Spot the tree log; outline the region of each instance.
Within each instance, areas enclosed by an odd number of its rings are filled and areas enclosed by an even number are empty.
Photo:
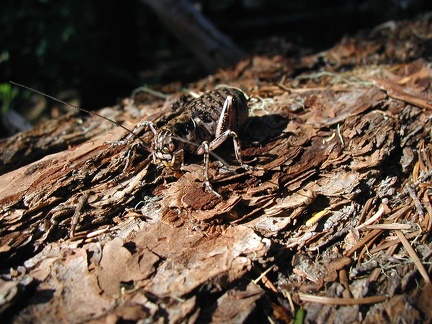
[[[245,56],[243,50],[238,47],[225,35],[221,32],[198,10],[193,5],[189,0],[140,0],[150,7],[173,34],[195,54],[207,71],[211,72],[215,70],[233,65]]]

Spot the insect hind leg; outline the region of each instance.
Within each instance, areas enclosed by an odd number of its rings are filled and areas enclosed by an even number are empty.
[[[240,125],[240,120],[236,116],[236,111],[234,107],[233,102],[234,98],[230,95],[228,95],[224,102],[220,117],[217,123],[217,126],[215,132],[215,137],[208,145],[208,151],[213,151],[221,145],[230,137],[233,139],[234,150],[235,154],[237,160],[243,168],[248,169],[251,168],[244,163],[242,158],[241,151],[241,147],[239,138],[237,134],[233,129],[235,130],[239,129]],[[197,154],[204,154],[205,149],[203,145],[197,149]]]
[[[206,141],[205,140],[202,144],[202,146],[204,151],[203,156],[204,154],[204,168],[203,172],[206,188],[212,193],[219,198],[222,198],[221,195],[214,190],[211,185],[208,174],[209,166],[209,160],[210,152],[209,143]]]
[[[231,137],[233,139],[234,151],[237,160],[241,166],[242,168],[249,169],[250,167],[246,164],[244,163],[242,158],[240,141],[238,136],[236,132],[229,130],[227,130],[224,132],[218,137],[211,141],[208,145],[208,150],[211,151],[215,150],[217,148],[229,138]],[[198,149],[198,154],[203,154],[205,151],[203,144],[199,150]]]

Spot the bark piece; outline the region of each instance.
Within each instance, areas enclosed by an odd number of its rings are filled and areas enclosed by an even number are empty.
[[[161,298],[168,296],[172,298],[181,297],[196,289],[202,285],[206,285],[206,290],[213,291],[219,291],[228,283],[239,279],[243,274],[251,269],[251,259],[264,256],[269,247],[267,240],[259,238],[252,230],[242,226],[230,228],[219,238],[196,238],[184,236],[175,231],[180,239],[175,239],[169,234],[174,230],[166,226],[158,226],[155,233],[144,233],[136,238],[137,246],[145,244],[150,250],[159,255],[169,256],[169,261],[161,263],[146,290]],[[182,231],[185,235],[188,231]]]
[[[158,262],[159,257],[147,250],[136,251],[130,252],[123,244],[123,240],[119,238],[115,238],[115,239],[107,243],[102,250],[102,258],[99,266],[97,269],[97,276],[99,285],[105,294],[115,297],[120,295],[122,284],[127,285],[131,282],[141,281],[148,278],[154,271],[154,265]],[[130,247],[134,250],[134,245]]]
[[[395,296],[388,301],[381,305],[374,306],[367,314],[364,320],[364,323],[376,323],[384,321],[388,321],[389,318],[394,322],[404,322],[409,323],[422,322],[423,320],[419,311],[412,307],[411,306],[409,297],[401,295],[397,295],[399,296]]]
[[[203,310],[199,318],[200,321],[216,323],[238,323],[245,322],[254,310],[256,310],[256,302],[265,292],[256,284],[251,281],[248,285],[244,284],[236,286],[236,287],[225,292],[222,296],[218,298],[217,302]]]
[[[45,321],[52,322],[59,320],[74,323],[95,319],[99,315],[114,305],[115,300],[100,294],[100,290],[97,282],[97,278],[88,270],[87,254],[85,249],[79,248],[74,249],[68,248],[60,249],[60,255],[50,255],[51,263],[44,262],[35,264],[43,264],[43,268],[35,267],[29,270],[29,274],[41,279],[45,277],[44,281],[40,284],[32,298],[32,302],[23,310],[22,314],[23,318],[30,318],[34,321]],[[44,269],[47,273],[41,277],[40,269]]]

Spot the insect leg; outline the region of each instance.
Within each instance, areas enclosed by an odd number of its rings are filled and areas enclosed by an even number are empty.
[[[208,174],[209,164],[209,157],[210,153],[209,144],[206,140],[202,144],[202,146],[204,150],[204,172],[203,170],[204,176],[205,184],[208,190],[213,193],[213,194],[219,198],[221,198],[221,195],[214,190],[211,185]]]
[[[218,137],[213,140],[209,145],[206,141],[207,149],[203,142],[201,146],[198,148],[197,153],[199,155],[201,154],[210,155],[212,150],[213,150],[220,146],[227,138],[231,137],[233,138],[234,150],[237,161],[240,163],[241,167],[246,169],[250,169],[250,166],[244,163],[242,159],[240,141],[237,134],[231,130],[227,130],[222,134]]]
[[[247,168],[248,166],[244,164],[242,159],[240,141],[236,132],[232,131],[232,129],[238,129],[240,125],[237,125],[239,121],[236,118],[236,112],[233,106],[233,97],[230,95],[228,95],[223,105],[220,117],[218,121],[215,134],[215,138],[209,144],[209,151],[212,151],[218,147],[229,137],[233,137],[234,150],[237,160],[241,166]],[[197,154],[203,154],[206,149],[202,146],[197,150]]]
[[[118,141],[113,144],[118,145],[123,145],[129,143],[132,137],[136,137],[145,127],[149,127],[152,132],[153,132],[154,136],[156,136],[157,132],[156,128],[153,123],[154,122],[148,121],[144,121],[137,125],[131,132],[124,140]]]
[[[179,170],[184,164],[184,150],[182,149],[173,153],[173,155],[171,161],[163,160],[161,162],[163,166],[169,167],[175,170]],[[153,155],[154,157],[156,156],[154,155]]]
[[[151,153],[152,157],[153,157],[153,161],[155,161],[155,156],[153,150],[148,146],[146,144],[137,134],[139,134],[145,127],[149,127],[155,137],[157,133],[157,132],[156,128],[152,122],[148,121],[144,121],[138,125],[131,131],[129,131],[129,134],[125,139],[113,142],[109,142],[109,144],[116,146],[125,145],[129,144],[132,138],[138,138],[142,144],[145,150],[146,150]],[[127,160],[129,161],[129,155],[133,148],[133,146],[131,147],[129,151]],[[128,162],[125,167],[125,169],[127,168],[128,164]]]
[[[240,141],[238,136],[235,132],[230,130],[226,130],[226,131],[210,142],[209,147],[210,152],[220,146],[223,142],[230,137],[232,137],[233,141],[235,155],[237,160],[243,168],[248,166],[243,162],[241,152],[241,148]]]
[[[215,137],[218,138],[221,134],[227,130],[232,129],[238,129],[238,120],[236,120],[236,112],[234,108],[233,107],[233,97],[230,95],[228,95],[224,102],[223,106],[217,125],[215,133]]]
[[[71,220],[71,225],[70,232],[69,234],[71,238],[75,236],[75,230],[77,225],[79,221],[80,215],[84,206],[86,203],[89,196],[89,192],[85,192],[81,197],[79,200],[74,213]]]
[[[125,173],[125,172],[129,166],[130,162],[131,155],[136,145],[140,145],[136,143],[137,144],[133,144],[130,148],[127,153],[125,167],[124,165],[123,172],[121,173]]]

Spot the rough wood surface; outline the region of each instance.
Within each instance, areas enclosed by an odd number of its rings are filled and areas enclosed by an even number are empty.
[[[125,131],[93,116],[80,118],[69,116],[42,124],[28,132],[19,134],[1,143],[0,208],[0,254],[2,262],[0,282],[0,310],[4,317],[15,322],[110,322],[145,319],[160,322],[262,322],[267,320],[287,322],[304,317],[304,322],[418,322],[431,320],[430,297],[432,207],[431,203],[432,149],[432,79],[430,41],[432,30],[429,19],[378,27],[369,36],[345,39],[328,51],[296,59],[256,56],[187,87],[195,92],[205,91],[226,83],[243,89],[251,98],[249,102],[251,121],[242,137],[243,157],[253,169],[229,171],[214,160],[210,171],[214,189],[222,195],[222,200],[205,191],[202,176],[202,157],[189,156],[180,174],[157,168],[151,161],[148,151],[135,140],[125,145],[108,144],[126,137]],[[183,97],[174,84],[158,89],[168,95],[166,101],[143,92],[115,107],[100,111],[130,128],[144,120],[163,122],[177,113],[191,97]],[[231,144],[216,151],[235,167],[236,163]],[[151,143],[151,131],[140,134],[146,142]]]

